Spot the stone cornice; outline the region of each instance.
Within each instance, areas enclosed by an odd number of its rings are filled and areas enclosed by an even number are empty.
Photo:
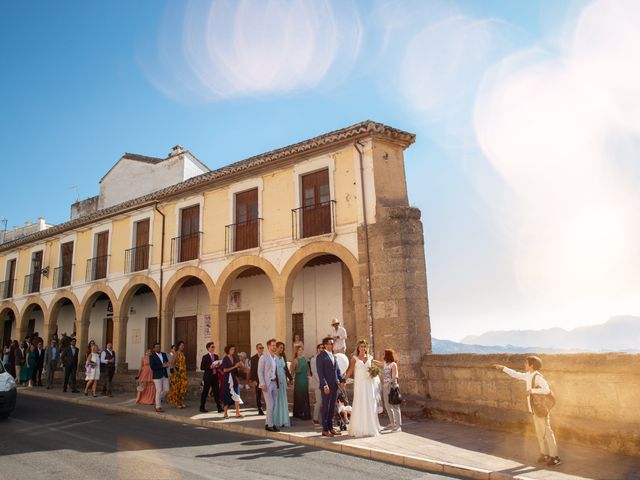
[[[325,149],[329,146],[342,144],[368,137],[384,138],[405,148],[415,142],[416,135],[368,120],[351,126],[324,134],[301,142],[252,157],[203,174],[144,196],[138,197],[122,203],[58,225],[4,244],[0,246],[0,253],[8,251],[20,246],[40,241],[74,229],[83,227],[108,218],[176,197],[195,190],[214,185],[221,181],[226,180],[266,165],[280,163],[288,158],[316,152]]]

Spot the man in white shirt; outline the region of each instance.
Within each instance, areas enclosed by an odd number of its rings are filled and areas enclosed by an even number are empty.
[[[318,378],[317,363],[316,364],[317,357],[324,349],[323,344],[318,344],[316,348],[316,354],[311,358],[309,363],[312,375],[309,383],[310,389],[315,393],[315,403],[312,417],[314,425],[318,426],[321,424],[322,404],[322,392],[321,392]]]
[[[116,355],[112,348],[112,343],[110,342],[106,344],[106,348],[100,353],[100,364],[101,362],[100,370],[103,375],[103,384],[102,395],[112,396],[112,382],[116,367]]]
[[[336,318],[334,318],[331,323],[333,328],[329,335],[334,341],[334,354],[341,353],[346,353],[346,345],[347,333],[344,327],[340,326],[340,321]]]
[[[551,427],[549,414],[541,416],[535,414],[532,409],[531,400],[531,395],[548,395],[552,392],[546,380],[539,371],[542,367],[542,362],[540,358],[536,356],[528,356],[525,360],[525,372],[519,372],[506,367],[502,365],[494,365],[495,368],[502,371],[511,377],[525,382],[527,390],[527,401],[528,409],[532,416],[541,454],[538,459],[538,463],[545,463],[549,466],[555,467],[561,463],[554,434]]]
[[[280,430],[273,424],[273,414],[275,407],[280,382],[287,380],[278,378],[276,358],[277,345],[276,339],[271,339],[267,341],[267,347],[268,351],[260,357],[258,364],[258,371],[259,387],[263,392],[265,399],[266,408],[265,429],[268,431],[276,432]]]

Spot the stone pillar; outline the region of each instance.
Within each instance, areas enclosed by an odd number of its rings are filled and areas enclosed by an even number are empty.
[[[355,346],[356,334],[356,316],[354,300],[354,292],[353,281],[349,270],[344,263],[341,265],[342,279],[342,324],[347,332],[347,343],[346,341],[347,352],[352,351]],[[325,329],[327,332],[331,329],[328,324]]]
[[[376,223],[368,226],[369,234],[369,250],[371,269],[371,294],[376,356],[379,357],[384,348],[392,348],[397,352],[399,359],[399,366],[405,392],[421,395],[425,395],[427,386],[421,372],[421,361],[424,355],[431,352],[431,342],[423,232],[419,210],[410,206],[378,207]],[[366,258],[363,229],[359,228],[359,242],[361,254],[360,258]]]
[[[211,341],[213,341],[216,347],[216,351],[220,356],[222,354],[224,346],[222,343],[224,338],[226,343],[226,306],[212,303],[210,306],[211,326]]]
[[[164,308],[162,315],[162,318],[160,328],[160,342],[162,351],[169,352],[171,346],[172,340],[173,327],[174,317],[174,313],[173,309]]]
[[[80,349],[79,358],[79,371],[85,363],[87,353],[86,349],[88,344],[89,321],[83,321],[81,317],[80,319],[76,319],[76,340],[77,338],[76,346]]]
[[[116,354],[117,373],[128,373],[127,352],[127,332],[128,316],[115,316],[112,318],[113,324],[113,348]]]
[[[292,353],[292,304],[293,298],[278,295],[273,298],[275,308],[276,338],[277,340],[282,341],[286,344],[286,354],[291,357]]]

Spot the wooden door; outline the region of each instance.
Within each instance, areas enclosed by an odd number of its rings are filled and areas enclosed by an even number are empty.
[[[39,292],[40,290],[41,273],[42,269],[43,252],[41,250],[37,252],[33,252],[32,256],[31,271],[32,275],[31,280],[31,286],[29,293]]]
[[[66,242],[61,245],[61,272],[60,279],[58,287],[67,286],[71,284],[72,265],[73,257],[73,252],[74,242]]]
[[[237,312],[227,313],[227,345],[236,345],[236,353],[245,352],[249,355],[251,351],[250,311],[243,311],[241,312]]]
[[[157,317],[148,317],[147,320],[147,325],[146,342],[147,348],[152,349],[154,344],[159,341],[158,328],[158,321]]]
[[[328,168],[321,171],[302,176],[302,237],[309,237],[332,232],[329,178]]]
[[[195,205],[195,206],[183,209],[181,212],[181,233],[179,262],[197,259],[199,254],[199,205]]]
[[[16,263],[16,259],[13,259],[8,262],[7,270],[8,270],[6,289],[3,293],[4,298],[9,298],[13,296],[14,291],[15,279]]]
[[[106,278],[107,272],[108,248],[109,231],[104,231],[106,232],[101,232],[96,235],[96,244],[95,273],[93,279],[99,279]]]
[[[149,265],[149,227],[150,223],[149,218],[136,223],[136,237],[133,271],[139,271],[147,269]]]
[[[235,246],[234,251],[239,251],[258,247],[259,243],[258,199],[258,189],[256,188],[248,191],[236,194],[235,199],[235,219],[236,223],[235,234]]]
[[[102,347],[101,350],[105,348],[107,343],[113,343],[113,331],[114,327],[113,320],[110,316],[105,319],[105,333],[104,344],[100,347]]]
[[[181,341],[185,341],[185,348],[184,353],[186,358],[187,370],[192,371],[196,371],[197,351],[197,316],[189,316],[187,317],[179,317],[175,318],[175,330],[174,343]]]

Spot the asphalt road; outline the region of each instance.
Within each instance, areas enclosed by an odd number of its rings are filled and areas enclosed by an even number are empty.
[[[5,480],[32,478],[59,478],[67,480],[100,478],[112,480],[135,479],[222,479],[226,480],[293,479],[367,480],[452,479],[445,476],[427,473],[351,456],[294,444],[170,422],[83,406],[19,395],[16,410],[8,420],[0,421],[0,479]]]

